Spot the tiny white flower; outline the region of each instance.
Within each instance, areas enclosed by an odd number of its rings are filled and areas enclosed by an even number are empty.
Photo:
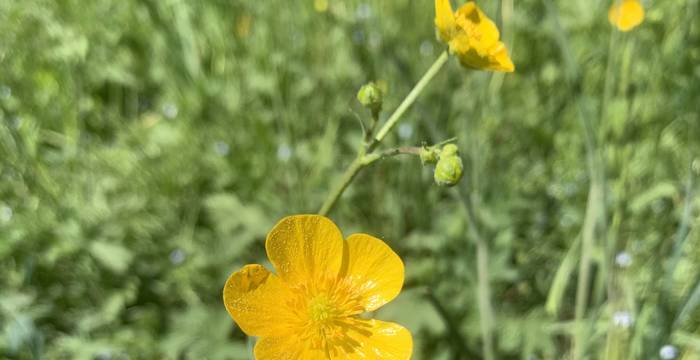
[[[13,216],[13,210],[9,206],[3,205],[1,206],[0,207],[0,224],[9,223]]]
[[[284,162],[288,161],[291,158],[292,154],[292,149],[286,144],[280,144],[277,150],[277,155],[278,159]]]
[[[633,324],[634,320],[631,314],[627,311],[618,311],[613,314],[613,324],[620,327],[624,328],[628,328]]]
[[[366,20],[372,17],[372,10],[369,4],[365,3],[362,3],[357,7],[356,12],[356,17],[360,20]]]
[[[399,137],[404,140],[408,139],[412,136],[413,132],[413,127],[411,124],[407,123],[402,123],[404,124],[399,125],[398,132]]]
[[[12,116],[10,119],[10,124],[14,129],[18,129],[21,127],[23,120],[21,117],[17,116]]]
[[[170,253],[169,258],[172,264],[176,265],[180,265],[184,262],[186,258],[186,254],[182,249],[178,248],[177,248]]]
[[[434,51],[434,47],[432,42],[427,40],[426,40],[421,43],[419,50],[420,54],[425,57],[430,57],[433,55]]]
[[[668,344],[670,345],[665,345],[660,349],[659,354],[662,359],[667,360],[675,359],[678,355],[678,351],[676,347],[672,345]]]
[[[4,100],[10,98],[12,94],[12,91],[10,87],[5,85],[1,85],[3,86],[0,86],[0,100]]]
[[[623,252],[618,253],[615,258],[615,263],[621,268],[628,268],[632,263],[632,259],[631,255],[627,252],[625,251],[621,251]]]
[[[217,154],[221,156],[225,156],[229,154],[230,150],[230,147],[226,142],[222,141],[216,141],[213,146],[214,150]]]
[[[178,108],[176,104],[172,103],[167,103],[163,105],[162,110],[164,116],[170,119],[171,119],[175,118],[178,114]]]

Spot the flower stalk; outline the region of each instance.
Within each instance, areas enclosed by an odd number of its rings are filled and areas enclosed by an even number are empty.
[[[377,133],[374,142],[376,145],[383,140],[390,131],[394,128],[406,111],[415,101],[420,94],[444,65],[447,61],[449,57],[448,51],[444,51],[436,60],[417,83],[387,121]]]
[[[477,249],[477,299],[480,318],[480,328],[482,335],[482,352],[484,360],[491,360],[495,359],[494,343],[494,313],[491,301],[491,290],[489,268],[488,262],[489,256],[488,244],[479,231],[476,212],[473,203],[471,193],[460,189],[457,193],[468,221],[469,236],[475,244]]]
[[[339,182],[334,186],[322,205],[318,213],[321,215],[327,215],[332,209],[347,188],[361,170],[379,159],[387,157],[391,153],[395,154],[406,153],[396,149],[389,150],[389,153],[373,153],[376,148],[401,119],[410,106],[415,102],[418,97],[448,60],[449,56],[448,51],[444,51],[436,60],[416,84],[413,88],[376,134],[373,139],[359,149],[356,157],[343,174]],[[371,125],[370,132],[367,138],[371,139],[376,125]],[[379,124],[378,120],[373,113],[373,124]]]

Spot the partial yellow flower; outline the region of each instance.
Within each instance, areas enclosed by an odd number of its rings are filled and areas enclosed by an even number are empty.
[[[373,312],[399,295],[404,279],[404,267],[400,258],[381,240],[366,234],[354,234],[343,240],[341,232],[329,218],[316,215],[297,215],[283,218],[268,234],[265,248],[276,274],[257,264],[247,265],[229,277],[223,291],[224,303],[229,314],[247,335],[260,337],[254,350],[256,360],[300,359],[378,359],[405,360],[410,358],[412,351],[412,338],[410,332],[398,324],[360,317],[362,313]]]
[[[251,15],[247,14],[242,14],[238,19],[236,26],[236,35],[240,38],[247,38],[250,34],[253,19]]]
[[[328,9],[329,3],[328,5],[328,0],[314,0],[314,8],[318,13],[326,12]]]
[[[621,31],[626,32],[634,28],[643,22],[645,14],[644,8],[638,0],[615,0],[614,4],[609,8],[608,17],[609,21]]]
[[[441,40],[448,44],[451,52],[457,55],[463,65],[468,67],[495,71],[510,72],[514,71],[514,66],[503,43],[499,41],[500,35],[496,26],[479,8],[474,2],[467,2],[454,13],[449,0],[435,0],[435,7],[436,13],[435,24]]]

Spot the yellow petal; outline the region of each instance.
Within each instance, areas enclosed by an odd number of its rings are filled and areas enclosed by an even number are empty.
[[[473,48],[465,52],[457,54],[462,65],[466,67],[485,70],[508,72],[514,72],[514,66],[506,51],[500,51],[488,56],[483,56]]]
[[[500,35],[499,31],[494,22],[489,19],[474,2],[468,2],[457,10],[456,15],[456,22],[460,29],[457,35],[453,37],[449,43],[451,51],[459,57],[460,61],[464,66],[477,69],[508,72],[514,71],[514,66],[503,43],[499,41]]]
[[[325,279],[336,277],[340,269],[342,262],[344,244],[341,232],[331,220],[325,217],[317,215],[297,215],[284,218],[269,233],[266,242],[266,251],[279,276],[291,286],[300,285],[304,286],[325,283]]]
[[[413,347],[412,337],[409,331],[400,325],[394,323],[381,321],[372,319],[354,319],[348,322],[345,334],[345,346],[333,348],[330,352],[330,359],[335,360],[369,360],[406,360],[411,358]]]
[[[346,277],[353,291],[360,296],[360,302],[366,312],[375,310],[395,298],[401,290],[404,280],[404,265],[398,255],[387,245],[383,241],[366,234],[354,234],[347,238],[347,262],[343,267],[340,277]]]
[[[513,72],[515,68],[513,63],[510,57],[509,57],[507,49],[503,43],[499,42],[491,48],[490,51],[491,64],[489,65],[488,69],[496,71],[509,72]]]
[[[261,338],[257,343],[254,350],[256,359],[263,360],[315,360],[319,359],[346,360],[405,360],[410,359],[413,347],[411,334],[408,330],[397,324],[369,319],[348,318],[338,324],[338,328],[333,330],[334,333],[324,347],[313,347],[310,342],[295,336]]]
[[[608,13],[608,18],[610,22],[623,32],[629,31],[635,27],[642,23],[645,14],[644,9],[639,1],[635,0],[623,0],[620,2],[616,1],[610,9]]]
[[[441,38],[445,42],[449,42],[452,37],[456,27],[455,19],[453,10],[449,0],[435,0],[435,10],[436,14],[435,21],[436,28],[437,28]]]
[[[264,337],[258,340],[254,349],[255,360],[296,360],[329,359],[321,349],[311,349],[306,341],[300,341],[300,339],[294,336],[287,336],[283,337]]]
[[[474,42],[478,42],[483,47],[489,47],[498,42],[500,36],[499,31],[494,22],[489,19],[474,2],[467,2],[456,11],[456,23],[469,37]]]
[[[299,321],[285,302],[290,296],[290,291],[279,278],[260,265],[252,264],[244,267],[230,276],[226,282],[223,292],[223,298],[225,306],[228,312],[242,330],[247,334],[253,336],[270,336],[288,334],[291,330],[289,325]]]

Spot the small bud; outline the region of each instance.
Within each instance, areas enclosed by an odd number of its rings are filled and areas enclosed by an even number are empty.
[[[441,149],[440,155],[441,157],[445,157],[455,155],[459,154],[458,153],[458,149],[457,145],[453,144],[450,143],[443,146],[442,151]]]
[[[376,112],[380,111],[382,106],[384,93],[380,86],[375,82],[369,82],[361,87],[357,94],[357,98],[360,103],[365,107],[371,110]]]
[[[439,155],[439,159],[436,165],[434,173],[434,179],[437,185],[442,186],[454,186],[459,182],[463,174],[463,164],[461,159],[458,154],[458,149],[456,145],[452,144],[447,144],[442,149]]]

